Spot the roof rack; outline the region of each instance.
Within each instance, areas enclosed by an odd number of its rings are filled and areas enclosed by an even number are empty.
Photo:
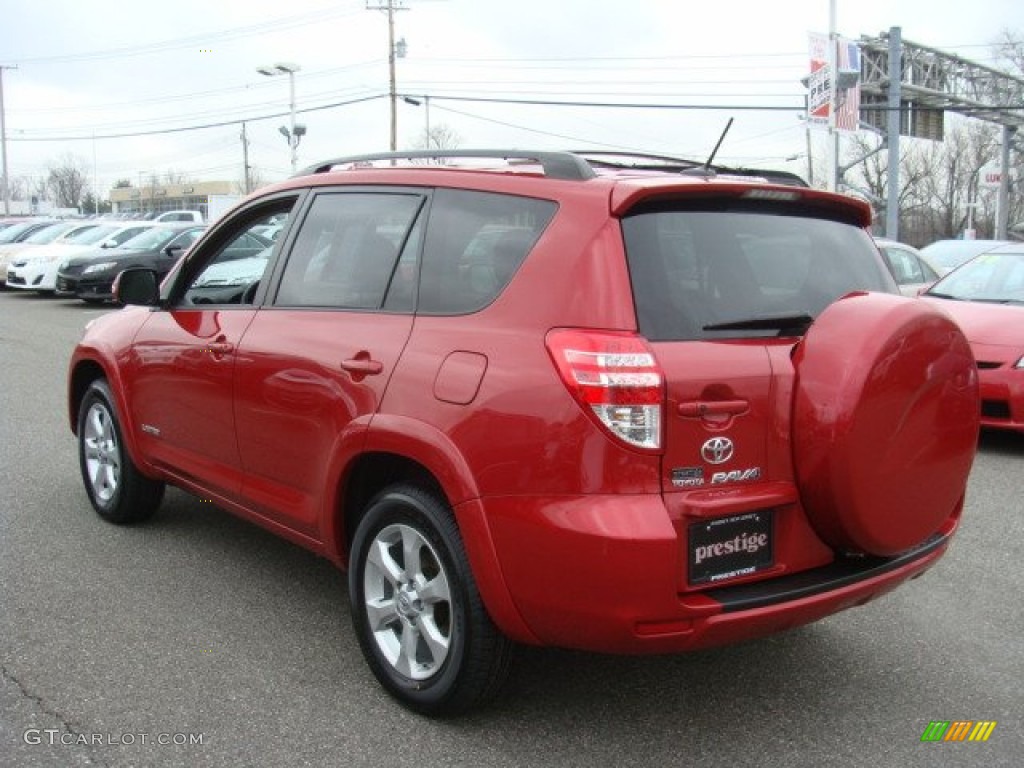
[[[587,160],[591,166],[610,169],[621,169],[651,171],[677,172],[683,175],[713,178],[719,174],[737,176],[758,177],[770,182],[791,186],[808,187],[807,182],[800,176],[791,172],[749,167],[733,167],[715,164],[707,165],[702,162],[673,156],[623,151],[589,150],[572,150],[573,154],[577,155]]]
[[[337,165],[364,163],[383,160],[423,160],[469,158],[483,158],[509,160],[534,161],[540,164],[546,176],[556,179],[569,180],[586,180],[596,177],[594,171],[585,158],[569,152],[506,150],[425,150],[394,152],[385,152],[335,158],[310,166],[295,175],[302,176],[327,172]]]
[[[586,160],[593,166],[612,168],[624,168],[640,170],[676,170],[701,166],[700,162],[679,157],[629,151],[595,150],[583,149],[585,150],[572,150],[572,154],[580,156]],[[620,158],[635,162],[626,162],[615,158]]]

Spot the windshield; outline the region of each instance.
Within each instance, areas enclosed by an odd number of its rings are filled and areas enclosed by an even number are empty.
[[[808,216],[767,214],[750,210],[662,210],[628,216],[622,223],[640,331],[652,341],[749,337],[797,334],[830,303],[849,292],[861,290],[895,292],[895,287],[867,233],[853,225]]]
[[[82,245],[90,245],[101,241],[111,234],[116,231],[119,227],[115,225],[100,225],[91,227],[67,238],[65,242],[69,244]]]
[[[119,249],[146,250],[155,250],[161,248],[177,235],[181,232],[181,230],[162,227],[150,227],[140,234],[124,242],[118,246]]]
[[[74,225],[69,223],[61,222],[43,228],[26,238],[24,242],[35,244],[46,244],[50,243],[73,227]]]
[[[983,252],[990,250],[992,247],[1005,244],[1001,241],[967,240],[947,240],[937,242],[923,248],[921,252],[933,262],[937,263],[947,270],[952,270]]]
[[[0,243],[9,243],[18,241],[19,237],[27,231],[31,231],[39,226],[37,221],[30,221],[13,224],[0,232]]]
[[[1015,250],[982,254],[938,282],[926,295],[969,301],[1024,304],[1024,247]]]

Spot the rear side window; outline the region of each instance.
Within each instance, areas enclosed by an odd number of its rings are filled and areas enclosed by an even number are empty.
[[[551,201],[500,194],[441,189],[434,194],[425,246],[418,311],[423,314],[452,315],[475,312],[491,303],[507,285],[555,213],[557,206]]]
[[[894,292],[892,280],[884,270],[870,237],[856,226],[820,218],[740,210],[660,210],[627,216],[622,224],[640,332],[653,341],[777,335],[778,331],[756,330],[709,330],[710,326],[781,316],[806,314],[814,319],[830,302],[854,290]]]
[[[399,257],[408,240],[424,200],[424,196],[409,194],[360,193],[326,193],[317,196],[302,224],[288,260],[275,302],[277,306],[300,307],[318,307],[374,310],[383,308],[394,278],[396,283],[392,294],[407,293],[397,284],[409,282],[408,295],[411,302],[415,267],[405,263],[399,270]],[[387,304],[386,309],[405,309],[406,304],[392,301]]]

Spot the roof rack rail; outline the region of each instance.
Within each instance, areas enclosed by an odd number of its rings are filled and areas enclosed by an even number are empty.
[[[585,159],[593,166],[602,168],[653,171],[678,171],[681,175],[713,178],[719,174],[739,176],[758,177],[770,182],[784,185],[804,187],[809,186],[803,178],[791,172],[749,167],[733,167],[715,164],[707,165],[702,162],[674,156],[625,151],[603,150],[572,150],[572,153]]]
[[[477,149],[479,150],[426,150],[374,153],[336,158],[321,162],[300,171],[296,176],[302,176],[327,172],[334,166],[385,160],[420,160],[470,158],[489,158],[493,159],[534,161],[540,164],[546,176],[556,179],[569,180],[587,180],[595,177],[595,172],[584,158],[569,152]]]
[[[642,170],[661,170],[673,167],[686,168],[700,166],[701,162],[680,157],[631,151],[597,150],[581,149],[570,151],[574,154],[584,158],[592,165],[610,168],[626,168]],[[641,162],[626,162],[618,161],[614,158]]]

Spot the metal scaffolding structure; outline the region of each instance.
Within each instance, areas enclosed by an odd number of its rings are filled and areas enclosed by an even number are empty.
[[[944,128],[944,112],[950,111],[1002,125],[1001,179],[999,194],[997,238],[1006,238],[1008,209],[1009,151],[1015,133],[1024,123],[1024,79],[933,48],[902,40],[900,27],[894,27],[874,38],[861,37],[862,68],[861,75],[862,121],[884,132],[889,152],[886,235],[894,239],[898,237],[898,192],[899,138],[901,134],[913,137],[942,140]]]

